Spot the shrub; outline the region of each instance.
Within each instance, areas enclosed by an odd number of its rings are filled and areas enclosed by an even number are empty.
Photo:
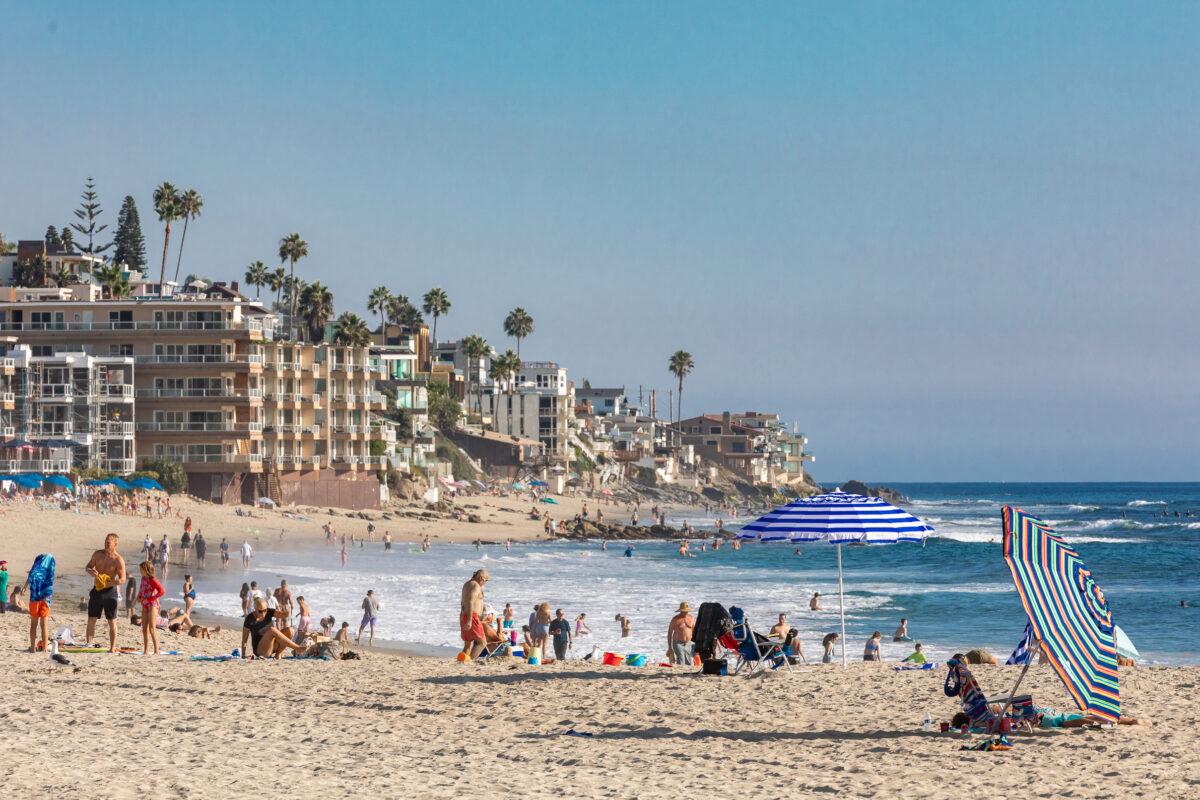
[[[178,462],[162,459],[147,459],[142,462],[141,467],[143,472],[157,473],[157,479],[167,492],[172,494],[185,493],[188,485],[186,473]]]

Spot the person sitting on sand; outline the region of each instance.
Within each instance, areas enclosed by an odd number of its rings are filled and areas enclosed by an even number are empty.
[[[252,612],[245,617],[242,630],[241,649],[243,658],[281,658],[284,650],[291,649],[297,653],[304,651],[305,647],[286,636],[282,630],[272,626],[272,615],[265,600],[261,597],[255,599]],[[248,651],[246,647],[248,639],[253,649]]]
[[[984,649],[974,649],[967,652],[964,656],[966,663],[972,665],[986,664],[987,665],[998,665],[997,658]]]
[[[532,637],[532,633],[529,625],[523,625],[522,628],[524,651],[528,653],[534,645]]]
[[[903,659],[903,663],[923,664],[927,663],[927,659],[923,651],[921,642],[914,645],[914,652],[905,658]]]
[[[343,621],[340,628],[334,638],[335,641],[344,644],[348,644],[348,637],[349,623],[344,621]]]
[[[912,641],[912,638],[908,632],[907,618],[901,618],[899,625],[893,636],[893,642],[907,642]]]
[[[882,660],[880,651],[881,635],[881,631],[874,631],[864,648],[863,660],[878,662]]]

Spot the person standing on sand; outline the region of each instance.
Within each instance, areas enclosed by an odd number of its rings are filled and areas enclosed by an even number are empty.
[[[486,639],[486,635],[481,619],[484,607],[484,595],[483,588],[489,578],[487,571],[481,568],[475,572],[462,588],[460,608],[460,634],[464,643],[459,660],[474,660],[482,650]]]
[[[362,634],[365,628],[369,625],[370,629],[369,640],[369,646],[373,646],[373,641],[377,619],[377,615],[382,606],[378,599],[374,595],[372,590],[368,590],[362,602],[362,606],[364,613],[356,638],[356,643],[360,643]]]
[[[293,598],[285,578],[280,582],[280,586],[274,591],[274,595],[277,609],[286,612],[286,617],[290,619],[293,602]]]
[[[152,560],[151,555],[153,547],[153,543],[149,534],[147,533],[144,538],[142,548],[143,556],[145,560]]]
[[[159,566],[162,572],[163,580],[168,577],[170,545],[167,537],[165,533],[158,547],[159,562]]]
[[[839,637],[837,633],[832,632],[825,635],[822,640],[823,651],[822,664],[828,664],[833,662],[834,651],[835,645]]]
[[[94,551],[86,567],[86,573],[93,577],[94,586],[89,593],[85,642],[92,647],[97,622],[103,614],[108,623],[109,631],[109,652],[116,652],[116,619],[120,590],[126,579],[126,566],[123,558],[118,552],[119,537],[113,532],[105,537],[103,549]]]
[[[549,623],[548,630],[552,639],[556,660],[561,661],[566,660],[568,650],[572,644],[570,623],[565,617],[563,609],[560,608],[556,610],[554,619]]]
[[[0,559],[0,615],[7,612],[9,574],[7,568],[7,561]]]
[[[674,663],[681,666],[690,664],[692,660],[692,632],[695,625],[695,619],[691,614],[690,606],[686,601],[681,603],[677,612],[670,621],[667,634],[668,642],[668,651]]]
[[[207,544],[203,536],[202,532],[198,532],[193,542],[198,566],[205,567]]]
[[[142,576],[138,598],[141,604],[142,614],[141,620],[143,635],[143,654],[149,654],[151,643],[153,643],[153,654],[158,655],[158,641],[156,625],[159,614],[159,601],[165,594],[165,590],[161,583],[156,578],[153,564],[147,560],[140,564],[139,570]]]
[[[241,555],[243,568],[246,569],[250,567],[253,549],[252,548],[248,541],[244,540],[241,546]]]
[[[221,565],[222,570],[226,569],[230,561],[229,550],[229,545],[226,537],[223,537],[219,546]]]

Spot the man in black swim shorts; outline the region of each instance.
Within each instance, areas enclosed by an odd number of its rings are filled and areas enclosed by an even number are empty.
[[[92,644],[95,631],[95,626],[102,614],[108,622],[109,630],[110,652],[116,652],[116,618],[120,588],[127,580],[126,567],[123,557],[117,551],[119,538],[114,532],[105,537],[104,549],[95,551],[88,563],[86,569],[87,573],[93,577],[94,585],[89,593],[88,606],[88,619],[85,638],[88,645]]]

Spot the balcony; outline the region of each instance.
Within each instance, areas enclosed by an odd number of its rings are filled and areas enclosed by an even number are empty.
[[[311,397],[311,402],[313,406],[318,407],[322,407],[323,403],[323,397],[321,393],[314,393]]]
[[[72,422],[43,422],[31,424],[30,428],[31,436],[36,439],[47,438],[59,438],[70,437],[74,435],[74,428]]]
[[[107,459],[107,458],[100,461],[101,468],[107,471],[120,474],[127,474],[136,470],[136,460],[131,458]]]
[[[356,456],[334,454],[331,459],[331,466],[335,469],[348,469],[356,467],[360,462],[360,457]]]
[[[0,372],[8,372],[10,373],[15,370],[15,359],[11,358],[5,357],[0,359]]]
[[[310,467],[318,470],[322,464],[322,456],[316,455],[310,457],[306,457],[302,460],[305,467]]]
[[[155,453],[153,458],[167,460],[187,464],[262,464],[263,456],[255,453],[247,454],[219,453],[164,453]]]
[[[0,436],[3,436],[5,438],[11,438],[15,436],[15,426],[2,426],[0,429]]]
[[[388,460],[386,456],[367,456],[360,459],[360,464],[370,469],[381,469],[387,466]]]
[[[263,429],[262,423],[254,422],[238,422],[218,421],[214,422],[166,421],[155,421],[151,422],[137,422],[137,431],[170,433],[181,432],[250,433],[261,433]]]
[[[285,392],[274,392],[267,394],[266,399],[271,402],[280,403],[290,403],[301,402],[302,396],[298,394]]]
[[[396,432],[395,427],[389,425],[373,426],[370,431],[373,438],[381,440],[385,442],[392,443],[396,442]]]
[[[146,399],[232,399],[236,400],[247,399],[262,399],[262,390],[254,388],[240,389],[232,387],[188,388],[175,388],[157,387],[155,388],[140,388],[136,390],[136,397]]]
[[[366,427],[356,424],[336,424],[331,426],[332,432],[336,434],[343,434],[356,435]]]
[[[156,321],[152,320],[131,321],[103,321],[81,322],[54,321],[48,322],[10,322],[0,323],[0,331],[24,332],[49,331],[81,331],[94,332],[117,331],[243,331],[262,332],[263,327],[260,321],[249,319],[236,322],[222,319],[213,320]]]
[[[320,438],[322,431],[321,425],[310,425],[306,426],[301,426],[300,433],[304,435],[309,435]]]
[[[135,426],[133,422],[115,421],[101,420],[98,425],[98,435],[103,437],[114,438],[129,437],[134,435]]]
[[[210,364],[262,364],[262,356],[257,354],[202,353],[202,354],[151,354],[135,355],[136,364],[151,365],[187,365]]]
[[[358,400],[358,395],[349,393],[338,393],[333,396],[333,402],[347,404],[355,404]]]
[[[0,472],[9,473],[37,472],[42,473],[62,473],[69,472],[72,465],[70,459],[11,459],[7,460],[0,460]]]
[[[106,399],[115,400],[122,400],[133,399],[135,394],[133,385],[127,384],[103,383],[99,385],[99,394]]]
[[[0,404],[9,405],[15,404],[15,392],[2,392],[0,395]]]

